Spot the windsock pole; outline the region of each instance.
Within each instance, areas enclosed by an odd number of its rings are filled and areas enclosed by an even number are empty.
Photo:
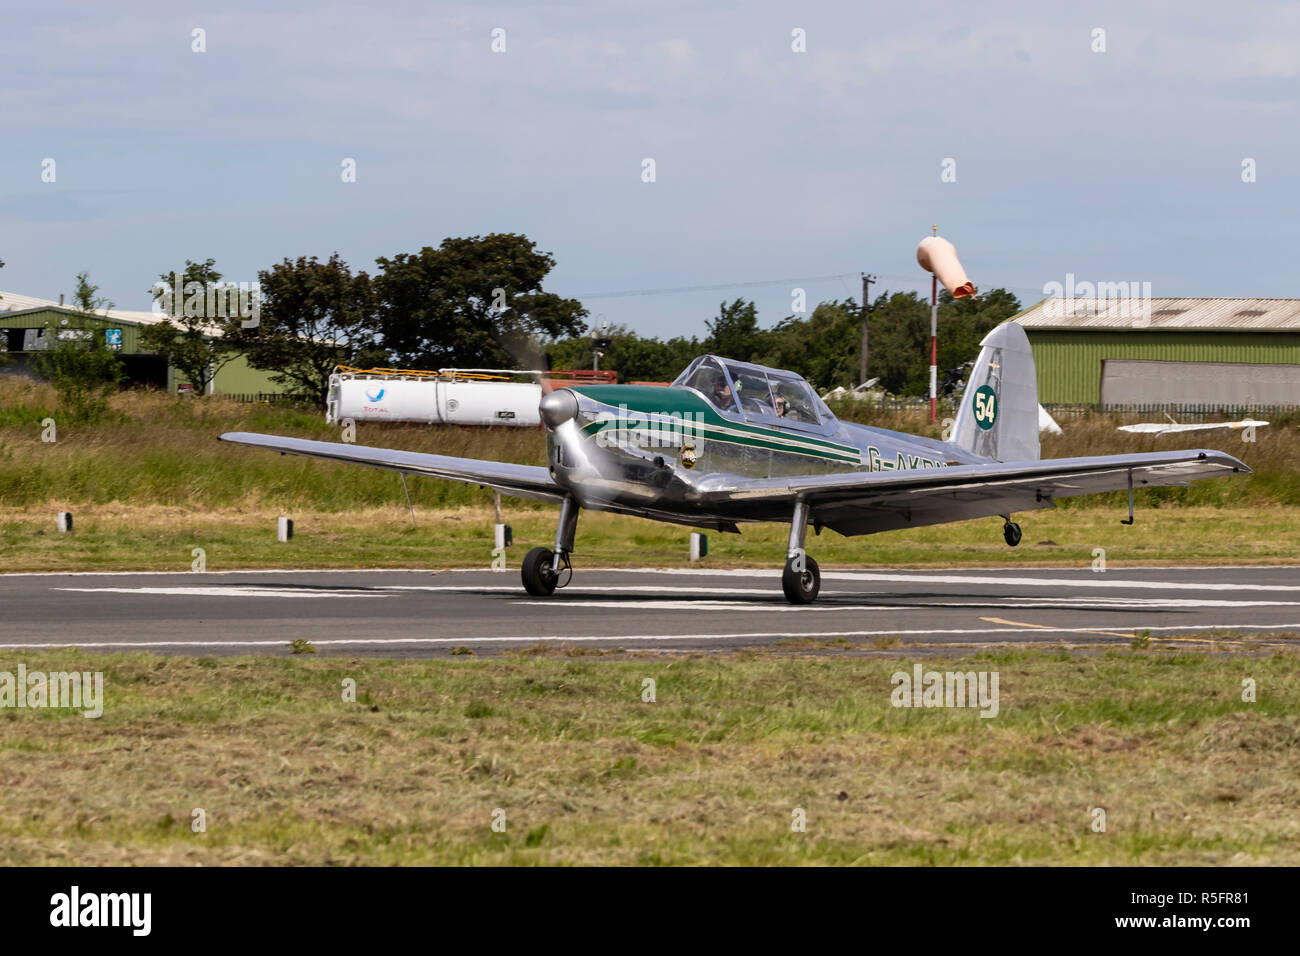
[[[931,309],[930,418],[931,423],[937,421],[937,286],[941,274],[945,287],[954,299],[974,297],[977,290],[967,277],[956,257],[955,249],[950,242],[937,236],[937,224],[931,228],[933,235],[922,239],[917,248],[917,262],[932,274]]]
[[[931,331],[930,397],[930,420],[933,424],[937,419],[937,277],[932,276]]]

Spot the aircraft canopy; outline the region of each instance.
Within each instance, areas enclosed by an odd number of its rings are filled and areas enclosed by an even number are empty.
[[[835,417],[804,379],[793,372],[727,359],[712,355],[696,358],[678,377],[672,385],[692,388],[704,396],[722,413],[744,418],[764,420],[774,424],[820,430],[834,427]]]

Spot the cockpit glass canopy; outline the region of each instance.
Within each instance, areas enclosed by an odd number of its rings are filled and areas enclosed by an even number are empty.
[[[725,412],[734,412],[738,410],[735,396],[719,362],[711,357],[707,356],[697,360],[674,381],[673,385],[681,385],[693,388],[702,394],[718,409]]]
[[[772,397],[766,376],[763,370],[756,369],[731,363],[725,363],[742,410],[747,413],[769,416],[773,414]]]
[[[772,388],[774,413],[779,418],[789,421],[815,425],[825,423],[819,420],[818,408],[820,402],[805,381],[796,377],[785,378],[774,374],[769,380]]]
[[[719,359],[713,356],[702,356],[694,361],[672,384],[694,388],[711,401],[719,410],[733,413],[740,411],[747,417],[806,427],[828,426],[833,420],[833,416],[804,379],[794,373],[751,364]]]

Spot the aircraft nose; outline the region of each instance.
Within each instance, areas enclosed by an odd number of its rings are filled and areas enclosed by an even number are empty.
[[[542,419],[549,428],[553,429],[574,418],[578,412],[578,401],[576,395],[568,389],[562,388],[553,391],[543,396],[539,406],[539,412]]]

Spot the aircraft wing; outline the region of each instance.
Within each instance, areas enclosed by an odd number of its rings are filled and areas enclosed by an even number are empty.
[[[845,473],[768,479],[743,479],[721,475],[701,483],[699,505],[749,512],[754,518],[771,520],[788,519],[794,499],[808,501],[813,522],[849,536],[1052,507],[1055,498],[1127,489],[1131,472],[1134,488],[1185,485],[1200,479],[1249,473],[1251,469],[1233,457],[1217,451],[1190,450],[1138,454],[953,466],[936,469]]]
[[[326,442],[241,432],[222,434],[219,440],[292,454],[350,463],[416,475],[424,475],[486,486],[512,496],[557,502],[563,499],[564,493],[550,476],[548,469],[541,467],[370,447],[344,443]]]

